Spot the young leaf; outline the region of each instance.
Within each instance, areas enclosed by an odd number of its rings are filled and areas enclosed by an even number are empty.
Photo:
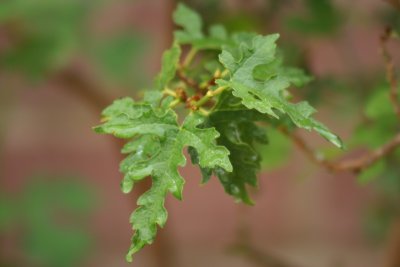
[[[135,232],[132,240],[132,244],[127,255],[127,260],[132,262],[132,255],[141,249],[144,245],[153,243],[157,230],[157,225],[163,227],[167,218],[167,212],[164,207],[164,200],[167,192],[171,192],[176,198],[181,199],[184,181],[180,175],[178,169],[186,164],[186,160],[182,153],[184,147],[189,146],[195,148],[198,153],[200,166],[204,168],[220,168],[226,171],[232,171],[232,166],[228,158],[229,152],[225,147],[216,145],[216,138],[220,135],[214,128],[201,129],[197,126],[204,123],[204,117],[194,114],[187,116],[182,126],[178,125],[175,112],[170,109],[166,111],[154,110],[150,104],[136,103],[129,97],[115,102],[103,112],[105,119],[103,124],[94,129],[99,133],[106,133],[122,138],[135,138],[123,148],[123,153],[130,153],[126,159],[121,163],[121,170],[125,175],[122,184],[122,190],[126,193],[131,191],[135,183],[143,179],[147,176],[151,176],[153,183],[151,189],[142,195],[138,200],[139,208],[131,215],[131,222]]]
[[[188,44],[192,45],[194,49],[200,50],[211,49],[215,49],[219,50],[224,45],[231,44],[227,33],[225,28],[221,25],[212,25],[209,30],[209,36],[205,36],[202,30],[203,24],[202,20],[199,14],[185,5],[180,3],[177,9],[174,14],[174,21],[177,25],[182,27],[184,29],[175,31],[175,39],[178,43],[183,44]]]
[[[233,95],[242,99],[242,103],[249,109],[254,109],[279,119],[276,110],[287,114],[297,126],[309,130],[314,130],[338,147],[342,147],[342,142],[337,136],[330,132],[328,128],[310,116],[316,111],[306,102],[294,104],[287,101],[283,95],[284,90],[288,88],[290,84],[289,80],[285,76],[281,74],[279,68],[274,64],[276,45],[275,43],[279,36],[278,34],[264,36],[254,36],[250,45],[249,41],[238,44],[236,49],[225,48],[220,55],[220,62],[230,71],[231,75],[230,80],[218,80],[217,83],[221,86],[227,86],[233,89]],[[268,66],[263,70],[269,74],[263,77],[258,73],[255,78],[254,70],[260,66]],[[260,81],[260,77],[265,79]]]
[[[204,37],[202,30],[202,24],[203,26],[202,20],[198,13],[181,3],[179,3],[177,8],[173,15],[174,21],[175,23],[183,28],[183,30],[177,31],[175,33],[175,39],[180,43],[189,43],[194,40],[201,39]]]
[[[181,50],[179,45],[175,42],[172,47],[168,50],[164,52],[162,62],[162,66],[161,71],[157,78],[157,88],[162,91],[175,76],[179,62],[179,61],[181,54]]]

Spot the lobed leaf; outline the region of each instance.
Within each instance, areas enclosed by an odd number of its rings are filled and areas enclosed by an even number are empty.
[[[230,71],[231,75],[230,80],[218,80],[217,83],[221,86],[227,86],[233,89],[233,95],[240,98],[245,106],[250,109],[255,109],[262,113],[265,113],[278,119],[277,110],[289,116],[296,126],[309,130],[314,130],[329,141],[339,147],[344,147],[339,137],[329,131],[329,129],[321,123],[313,119],[311,116],[315,111],[308,103],[302,102],[295,104],[288,102],[284,95],[285,90],[289,87],[290,81],[281,70],[279,64],[276,64],[276,41],[279,37],[278,33],[266,36],[255,36],[251,39],[242,37],[241,39],[246,41],[239,43],[235,48],[225,47],[220,55],[220,62]]]
[[[183,30],[177,31],[175,33],[175,39],[180,43],[189,43],[193,40],[202,39],[204,36],[202,32],[202,28],[203,24],[202,20],[199,14],[185,5],[181,3],[179,3],[176,10],[173,15],[174,21],[175,23],[183,28]]]
[[[158,226],[163,227],[167,219],[167,212],[164,205],[166,193],[171,192],[177,199],[182,199],[184,180],[179,173],[178,168],[186,165],[186,160],[181,151],[188,146],[195,148],[199,153],[199,165],[204,168],[220,168],[226,171],[232,171],[232,166],[229,160],[229,152],[226,148],[216,144],[216,138],[220,135],[214,128],[198,128],[199,125],[204,123],[204,117],[194,114],[187,116],[182,126],[178,125],[175,112],[170,109],[166,110],[156,110],[150,104],[134,102],[130,97],[116,101],[103,112],[105,119],[102,125],[95,127],[96,132],[111,134],[117,137],[133,139],[124,146],[121,152],[129,154],[121,164],[120,169],[125,175],[122,184],[122,192],[129,193],[132,189],[134,184],[148,176],[152,177],[152,187],[138,199],[139,208],[134,211],[131,217],[131,222],[135,232],[132,240],[132,244],[127,255],[127,260],[132,262],[132,255],[141,249],[144,245],[152,243],[155,238]]]
[[[189,44],[193,46],[193,48],[200,50],[203,49],[215,49],[219,50],[224,45],[231,44],[231,41],[228,37],[226,29],[221,25],[212,25],[209,29],[209,36],[206,36],[203,32],[203,23],[201,18],[199,14],[185,5],[180,3],[174,13],[174,20],[175,24],[182,27],[182,30],[178,30],[174,32],[175,40],[180,44]]]

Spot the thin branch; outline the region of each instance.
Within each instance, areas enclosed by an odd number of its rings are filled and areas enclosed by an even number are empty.
[[[384,32],[381,36],[380,41],[380,48],[382,56],[385,62],[386,72],[386,76],[388,83],[389,81],[390,89],[390,100],[394,109],[396,115],[400,120],[400,103],[398,95],[398,84],[395,73],[395,69],[393,59],[389,52],[387,48],[387,43],[390,39],[393,33],[391,28],[387,27]]]
[[[391,6],[399,11],[400,11],[400,0],[383,0],[386,2],[391,5],[393,5]]]
[[[400,219],[398,216],[393,222],[390,227],[387,236],[387,243],[385,259],[383,266],[384,267],[398,267],[400,262],[400,252],[399,254],[400,248]]]
[[[295,133],[291,133],[283,128],[279,128],[280,132],[284,134],[289,137],[300,150],[313,162],[332,172],[348,172],[359,173],[371,166],[377,162],[384,157],[390,154],[400,147],[400,132],[396,135],[389,141],[380,147],[365,154],[357,158],[353,159],[334,161],[329,161],[323,158],[310,147],[302,137]]]
[[[254,247],[246,243],[243,243],[235,245],[229,250],[233,253],[238,254],[244,257],[254,264],[261,267],[292,267],[294,266],[290,265],[282,260],[264,251],[261,251]]]
[[[102,93],[107,90],[99,90],[99,84],[95,81],[90,80],[86,75],[83,75],[81,70],[75,66],[70,65],[66,67],[58,72],[54,74],[54,79],[57,83],[62,84],[64,89],[67,89],[69,93],[72,93],[82,100],[86,102],[86,104],[92,106],[97,112],[101,112],[104,108],[112,102],[113,98],[109,96]]]
[[[295,133],[291,133],[285,128],[278,129],[284,134],[292,139],[295,145],[313,162],[332,172],[348,172],[359,173],[393,152],[400,147],[400,133],[398,133],[390,140],[377,149],[370,151],[359,157],[354,159],[341,160],[337,161],[329,161],[323,158],[310,147],[301,136]],[[398,96],[398,83],[395,76],[395,71],[393,59],[388,50],[386,45],[392,34],[392,30],[388,27],[382,35],[380,39],[381,43],[381,53],[385,61],[386,69],[386,76],[390,86],[390,100],[396,115],[400,120],[400,102]]]
[[[193,105],[197,108],[198,108],[202,106],[212,99],[215,96],[220,94],[229,87],[227,86],[222,86],[216,89],[217,90],[211,91],[211,90],[207,92],[205,96],[203,97]]]
[[[204,92],[210,91],[212,86],[213,86],[217,85],[216,81],[221,78],[223,78],[230,73],[229,72],[226,68],[222,73],[218,68],[214,73],[212,78],[209,80],[201,84],[200,87],[203,91]]]
[[[177,98],[177,93],[174,91],[168,88],[165,88],[163,91],[164,94]]]
[[[197,49],[192,47],[186,56],[182,64],[182,68],[184,68],[184,69],[188,67],[192,62],[196,56],[196,55],[198,51]]]
[[[189,87],[194,89],[196,92],[197,93],[202,93],[203,91],[200,87],[198,83],[194,80],[186,76],[184,72],[182,67],[179,67],[178,72],[177,70],[177,75],[179,79]]]
[[[239,224],[236,233],[236,242],[228,247],[228,252],[235,255],[240,256],[246,259],[253,264],[257,266],[264,267],[293,267],[293,265],[289,264],[286,260],[278,257],[267,251],[259,249],[252,245],[251,238],[251,229],[247,221],[248,215],[246,212],[248,211],[247,207],[239,206],[237,217],[238,223]]]

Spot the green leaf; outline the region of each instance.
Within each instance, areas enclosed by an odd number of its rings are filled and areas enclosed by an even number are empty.
[[[229,158],[234,170],[230,172],[220,168],[209,169],[201,168],[203,176],[203,182],[209,181],[212,171],[218,177],[226,192],[231,195],[237,200],[249,204],[253,203],[248,194],[246,188],[246,184],[257,187],[257,173],[260,169],[260,162],[261,158],[255,147],[257,143],[267,143],[266,132],[258,126],[254,121],[261,121],[265,119],[263,115],[254,110],[249,110],[240,103],[240,99],[235,97],[229,92],[224,92],[220,97],[217,105],[213,110],[205,124],[208,127],[215,127],[221,135],[218,139],[218,144],[227,148],[230,152]],[[190,152],[194,164],[198,164],[197,157],[197,151],[193,148]]]
[[[297,87],[302,87],[307,84],[311,82],[313,79],[313,77],[306,74],[304,70],[298,68],[290,67],[285,67],[281,69],[281,74],[285,76],[287,76],[286,77],[290,83]]]
[[[209,36],[204,35],[202,30],[203,26],[202,20],[199,14],[185,5],[180,3],[177,9],[174,14],[174,21],[177,25],[182,27],[184,29],[175,31],[175,39],[178,43],[183,44],[189,44],[193,46],[193,48],[200,50],[211,49],[219,49],[223,46],[231,43],[228,37],[226,29],[221,25],[212,25],[209,29]]]
[[[148,90],[144,92],[143,101],[146,103],[150,104],[155,108],[157,108],[160,104],[161,101],[163,97],[163,93],[161,91],[157,90]]]
[[[319,122],[310,117],[315,111],[308,103],[302,102],[295,104],[288,102],[284,95],[285,90],[290,86],[290,80],[281,71],[278,64],[276,64],[276,45],[275,43],[279,36],[278,34],[264,36],[255,36],[250,43],[248,38],[242,39],[246,41],[237,44],[237,48],[233,49],[228,47],[225,48],[220,55],[220,62],[230,71],[231,75],[230,80],[218,80],[217,83],[221,86],[226,86],[233,89],[233,95],[240,98],[245,106],[250,109],[255,109],[278,119],[279,117],[276,110],[288,115],[296,126],[309,130],[315,130],[326,139],[339,147],[343,147],[342,143],[339,137],[329,131],[329,129]],[[264,71],[268,70],[267,74],[263,76],[260,73],[259,67],[262,66]]]
[[[129,97],[115,102],[103,112],[105,122],[94,129],[99,133],[106,133],[122,138],[130,138],[134,139],[124,146],[122,153],[129,153],[128,157],[121,163],[121,170],[125,175],[122,184],[122,190],[126,193],[131,191],[135,183],[148,176],[152,176],[152,187],[138,199],[139,208],[132,213],[131,220],[135,233],[132,239],[132,244],[127,255],[127,260],[132,261],[132,255],[141,249],[144,245],[153,243],[157,230],[157,225],[163,227],[167,218],[167,212],[164,206],[165,195],[170,192],[177,198],[181,200],[184,180],[180,175],[178,169],[186,164],[186,160],[182,153],[183,149],[188,146],[192,147],[198,151],[198,162],[202,168],[220,168],[227,171],[232,171],[232,166],[229,160],[229,151],[224,147],[216,145],[216,138],[220,135],[214,128],[197,128],[204,123],[205,118],[195,113],[187,116],[182,126],[178,125],[175,112],[171,110],[155,110],[150,104],[136,103]]]
[[[197,39],[202,39],[204,35],[203,36],[202,29],[202,24],[203,26],[202,20],[198,13],[181,3],[179,3],[177,8],[173,15],[174,21],[175,23],[183,28],[183,30],[177,31],[175,33],[175,39],[180,43],[187,43]]]
[[[210,37],[218,39],[226,39],[228,38],[228,34],[224,26],[219,24],[217,24],[215,25],[210,26],[209,32],[210,36]]]
[[[105,123],[101,126],[95,127],[95,131],[99,133],[104,133],[111,134],[120,138],[131,138],[140,134],[152,134],[158,136],[164,136],[166,131],[177,129],[176,114],[171,110],[163,114],[156,114],[151,106],[147,104],[136,103],[130,98],[125,98],[120,100],[116,100],[113,104],[104,110],[103,115]]]
[[[160,90],[164,90],[165,88],[168,84],[175,76],[178,66],[181,54],[181,49],[179,45],[175,42],[174,42],[173,46],[168,50],[164,52],[162,62],[162,66],[161,71],[157,78],[157,85],[156,87]]]

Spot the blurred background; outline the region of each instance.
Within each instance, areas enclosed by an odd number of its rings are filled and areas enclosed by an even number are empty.
[[[118,170],[121,143],[110,137],[96,135],[90,128],[99,122],[101,110],[117,97],[126,96],[138,97],[143,90],[152,86],[153,78],[159,69],[162,52],[171,45],[173,26],[171,17],[177,1],[170,0],[0,0],[0,267],[111,267],[129,266],[123,258],[130,242],[131,230],[128,217],[135,207],[136,193],[123,196],[119,186],[122,176]],[[385,159],[358,177],[350,174],[331,174],[313,164],[284,137],[269,131],[271,144],[260,149],[264,157],[264,170],[260,176],[260,188],[253,191],[254,208],[235,203],[215,179],[201,187],[198,169],[187,167],[180,171],[186,179],[183,203],[168,197],[169,220],[154,244],[137,255],[132,266],[157,267],[203,266],[336,267],[399,267],[391,261],[400,255],[399,239],[400,183],[400,151]],[[387,24],[400,32],[400,1],[371,0],[185,0],[187,4],[202,14],[206,24],[222,23],[231,31],[257,31],[264,34],[278,32],[282,35],[279,44],[288,64],[303,68],[315,78],[307,87],[292,91],[297,99],[306,99],[319,110],[317,117],[343,138],[352,158],[387,141],[400,129],[389,102],[384,63],[379,52],[379,38]],[[317,135],[300,132],[308,141],[330,157],[339,157],[344,153],[334,149]],[[399,41],[388,44],[396,62],[400,62]]]

